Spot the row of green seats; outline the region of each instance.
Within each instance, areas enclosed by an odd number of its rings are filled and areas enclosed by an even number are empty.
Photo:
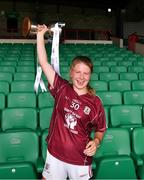
[[[134,129],[130,135],[128,130],[123,128],[108,128],[105,134],[102,142],[95,155],[93,159],[93,175],[92,179],[142,179],[144,176],[144,164],[143,160],[144,150],[143,148],[144,144],[144,127],[139,127]],[[41,174],[46,156],[47,145],[45,140],[48,132],[44,131],[40,139],[37,134],[33,131],[28,131],[12,131],[0,133],[0,168],[0,177],[3,179],[36,179],[41,178]]]
[[[144,90],[144,80],[131,80],[133,81],[125,80],[113,80],[106,82],[108,81],[98,80],[91,80],[90,83],[91,87],[95,89],[96,93],[98,91],[117,91],[121,92],[129,90],[140,91]],[[10,83],[9,83],[6,81],[1,81],[0,84],[0,92],[5,94],[6,95],[11,92],[34,92],[34,80],[15,80]],[[46,81],[44,81],[46,88],[48,83],[47,81]],[[39,92],[41,92],[40,88],[39,87]]]
[[[15,107],[11,107],[2,109],[1,114],[1,123],[0,128],[1,126],[1,131],[13,130],[30,129],[35,131],[39,134],[41,134],[45,129],[49,129],[50,125],[50,122],[53,110],[53,106],[49,107],[40,108],[38,112],[36,108],[31,108],[29,107],[25,108]],[[118,106],[105,107],[104,106],[107,124],[107,127],[112,127],[116,128],[120,127],[122,128],[126,128],[130,131],[137,127],[142,127],[144,124],[143,117],[144,119],[144,107],[141,108],[140,106],[136,105],[116,105]]]

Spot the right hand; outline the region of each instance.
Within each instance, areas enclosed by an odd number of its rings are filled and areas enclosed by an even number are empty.
[[[49,31],[48,27],[44,24],[42,25],[38,25],[37,28],[37,35],[43,35],[48,31]]]

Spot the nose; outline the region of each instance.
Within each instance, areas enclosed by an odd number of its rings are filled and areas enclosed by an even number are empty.
[[[84,76],[82,72],[80,75],[81,80],[82,79],[84,79]]]

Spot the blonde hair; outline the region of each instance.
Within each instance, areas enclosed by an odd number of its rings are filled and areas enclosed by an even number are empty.
[[[92,74],[93,70],[93,64],[90,58],[86,56],[76,56],[72,61],[70,69],[71,69],[76,65],[79,63],[83,63],[89,67]],[[95,90],[91,87],[89,83],[88,82],[87,89],[89,94],[94,95],[95,95]]]

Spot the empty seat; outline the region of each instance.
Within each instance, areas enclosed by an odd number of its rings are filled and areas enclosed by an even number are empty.
[[[34,73],[35,71],[35,67],[33,66],[17,66],[16,69],[17,72],[24,72],[29,73],[27,72],[31,73]]]
[[[18,72],[14,74],[14,80],[24,81],[25,80],[29,80],[34,81],[35,79],[35,74],[34,73],[26,72],[28,73],[24,73],[20,72],[22,73]]]
[[[31,131],[23,131],[19,132],[15,131],[16,132],[1,132],[0,135],[0,163],[0,177],[6,179],[4,178],[8,179],[11,173],[11,178],[13,177],[17,179],[21,179],[25,178],[29,179],[30,178],[37,178],[33,176],[35,175],[36,176],[37,165],[39,153],[39,144],[38,137],[36,133]]]
[[[9,92],[9,83],[6,81],[1,81],[0,84],[0,93],[4,93],[6,96]]]
[[[131,80],[129,81],[133,80],[137,80],[138,78],[138,74],[133,72],[134,73],[130,72],[132,73],[128,72],[122,72],[119,74],[120,80]]]
[[[143,149],[144,145],[144,127],[138,127],[140,128],[135,128],[132,133],[132,156],[135,162],[137,170],[138,177],[141,179],[144,179],[144,157],[143,159],[144,155],[144,147]]]
[[[140,66],[128,66],[128,72],[136,72],[134,73],[144,72],[144,67]]]
[[[132,90],[144,90],[144,80],[135,80],[133,81],[132,82]]]
[[[108,83],[105,81],[96,80],[92,80],[91,79],[90,84],[92,87],[93,88],[97,91],[107,91],[108,89]]]
[[[131,90],[131,82],[128,80],[111,80],[113,81],[109,81],[109,90],[114,91],[118,91],[123,92],[121,91]]]
[[[122,66],[126,66],[127,67],[132,65],[132,62],[130,61],[121,61],[117,63],[119,64],[117,65]]]
[[[143,106],[144,104],[144,91],[125,91],[127,92],[123,92],[123,96],[124,104],[139,105]]]
[[[6,105],[6,101],[5,94],[4,93],[0,93],[0,110],[4,109]]]
[[[96,73],[105,72],[109,72],[109,67],[107,66],[94,66],[93,72],[94,71]]]
[[[40,130],[42,131],[49,128],[50,126],[50,121],[52,116],[53,108],[54,107],[49,107],[45,108],[41,108],[39,112],[39,122]]]
[[[17,92],[12,92],[8,94],[7,99],[7,107],[20,107],[18,108],[23,107],[34,107],[35,109],[36,105],[36,97],[35,93],[31,93]]]
[[[34,92],[34,81],[13,81],[11,84],[11,92]]]
[[[108,66],[108,67],[112,66],[116,66],[117,64],[117,62],[115,61],[103,61],[102,64],[104,66]]]
[[[14,74],[15,72],[15,67],[11,66],[0,66],[0,72],[6,72]]]
[[[115,73],[123,72],[127,72],[127,67],[125,66],[111,66],[110,68],[110,72],[117,72]]]
[[[108,128],[105,134],[101,144],[96,153],[94,157],[94,161],[96,164],[96,169],[94,170],[94,174],[93,178],[96,179],[136,179],[136,175],[134,163],[130,155],[131,155],[130,140],[129,133],[127,129],[117,128]]]
[[[4,72],[0,72],[0,81],[8,81],[6,82],[11,83],[13,79],[13,77],[12,73]]]
[[[91,80],[98,80],[98,74],[94,72],[93,72],[91,76]]]
[[[142,126],[142,114],[141,109],[140,107],[135,105],[136,106],[132,105],[123,105],[119,106],[114,106],[110,108],[110,119],[112,127],[124,127],[130,129],[128,130],[133,130],[133,128],[137,127]]]
[[[144,80],[144,73],[143,72],[139,72],[141,73],[138,73],[138,79],[140,80]]]
[[[36,132],[37,126],[37,114],[36,109],[32,108],[6,108],[2,111],[2,115],[1,126],[2,131],[11,130],[15,130],[28,129],[35,130]]]
[[[44,92],[46,93],[40,93],[38,96],[38,107],[40,108],[49,107],[53,107],[54,105],[54,99],[50,93],[48,92]]]
[[[122,97],[121,92],[111,91],[102,91],[104,92],[100,91],[102,92],[97,92],[97,94],[101,99],[103,103],[104,106],[119,105],[123,104],[122,103]]]
[[[117,73],[109,72],[105,73],[107,72],[103,72],[99,73],[99,80],[109,81],[112,80],[118,80],[119,78],[119,74]]]

